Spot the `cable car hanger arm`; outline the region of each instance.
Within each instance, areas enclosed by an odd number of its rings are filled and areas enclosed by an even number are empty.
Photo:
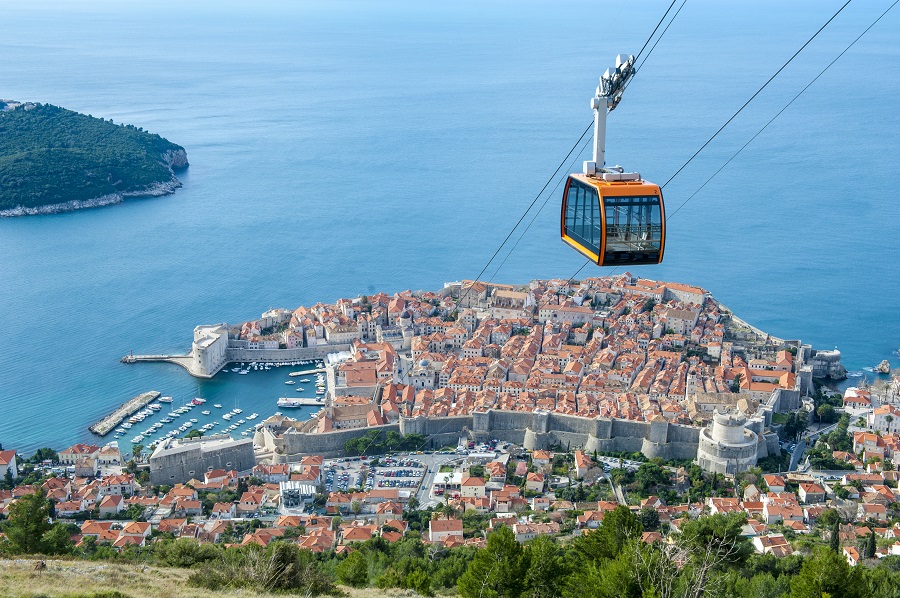
[[[606,119],[608,113],[613,111],[621,100],[625,88],[630,80],[637,72],[634,66],[635,57],[631,55],[619,54],[616,59],[616,68],[608,68],[600,78],[599,85],[596,89],[595,95],[591,100],[591,107],[594,112],[594,144],[592,160],[583,162],[583,174],[594,175],[599,172],[604,172],[605,158]]]

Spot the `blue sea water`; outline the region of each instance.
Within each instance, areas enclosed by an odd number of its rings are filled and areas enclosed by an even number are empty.
[[[285,368],[243,376],[228,372],[208,381],[194,380],[176,365],[121,365],[124,353],[184,352],[195,324],[250,319],[271,306],[291,307],[365,292],[439,288],[444,281],[475,277],[592,117],[587,104],[600,74],[619,52],[637,53],[668,2],[376,2],[350,1],[181,3],[88,1],[0,3],[0,98],[45,102],[143,127],[186,147],[191,164],[176,195],[67,214],[0,220],[0,444],[25,451],[91,439],[87,426],[127,398],[153,388],[184,402],[195,396],[269,416],[285,389]],[[777,335],[841,349],[847,367],[855,371],[888,358],[898,366],[900,295],[900,209],[895,192],[900,145],[895,99],[900,96],[900,9],[895,9],[670,220],[665,264],[634,270],[642,276],[702,285],[745,319]],[[832,1],[728,3],[690,0],[610,116],[607,158],[662,184],[843,2]],[[887,0],[853,3],[664,191],[670,213],[890,4]],[[582,263],[558,238],[558,189],[499,272],[485,275],[504,282],[571,276]],[[581,275],[604,274],[589,265]]]

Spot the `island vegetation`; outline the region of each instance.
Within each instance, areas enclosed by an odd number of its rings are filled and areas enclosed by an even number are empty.
[[[150,196],[172,193],[180,184],[173,171],[188,165],[184,148],[139,127],[121,124],[47,104],[0,101],[0,215],[8,216],[61,211],[117,203],[129,196]]]

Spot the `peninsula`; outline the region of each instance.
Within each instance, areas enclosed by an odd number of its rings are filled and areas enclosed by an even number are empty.
[[[582,447],[587,451],[640,452],[649,458],[696,459],[709,471],[734,474],[779,451],[771,423],[804,406],[814,389],[814,379],[840,379],[846,375],[838,351],[818,351],[800,341],[778,339],[742,321],[704,289],[675,282],[654,281],[627,274],[580,280],[535,280],[524,286],[466,281],[445,284],[440,291],[369,295],[289,310],[276,308],[242,324],[197,326],[190,354],[181,356],[127,356],[124,361],[174,361],[199,377],[212,377],[229,362],[275,365],[311,360],[324,360],[324,408],[309,421],[267,420],[254,439],[257,445],[292,460],[312,453],[335,457],[353,450],[346,448],[369,431],[423,435],[436,447],[455,442],[463,434],[475,441],[499,439],[535,450],[554,445]],[[703,430],[720,410],[724,413],[711,433]]]
[[[111,121],[86,115],[48,104],[28,103],[0,100],[0,217],[53,213],[120,203],[127,197],[148,197],[173,193],[181,184],[173,173],[189,165],[184,148],[132,125],[115,124]]]

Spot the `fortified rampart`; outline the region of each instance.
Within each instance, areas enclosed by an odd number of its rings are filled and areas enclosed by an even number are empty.
[[[349,350],[351,344],[342,344],[311,347],[300,347],[292,349],[251,349],[229,346],[226,350],[226,361],[231,362],[259,362],[280,363],[305,360],[324,359],[328,354],[343,351]]]
[[[701,429],[667,422],[661,419],[653,422],[643,422],[599,417],[594,419],[558,414],[537,410],[533,412],[517,412],[489,410],[465,416],[437,418],[424,416],[416,417],[401,417],[399,423],[373,427],[359,428],[320,433],[289,429],[279,435],[262,428],[257,435],[256,442],[279,455],[280,460],[291,462],[312,454],[334,457],[344,455],[344,443],[376,429],[382,434],[391,431],[407,434],[422,434],[427,440],[424,448],[437,448],[455,444],[462,435],[480,441],[495,439],[520,445],[531,450],[560,446],[567,449],[582,448],[587,451],[614,452],[641,452],[650,458],[657,457],[665,459],[696,459]]]
[[[215,469],[236,470],[241,473],[248,472],[256,465],[253,443],[249,438],[235,440],[224,434],[190,439],[182,438],[168,440],[156,447],[149,460],[151,483],[155,485],[185,483],[191,479],[200,479],[207,470]]]

